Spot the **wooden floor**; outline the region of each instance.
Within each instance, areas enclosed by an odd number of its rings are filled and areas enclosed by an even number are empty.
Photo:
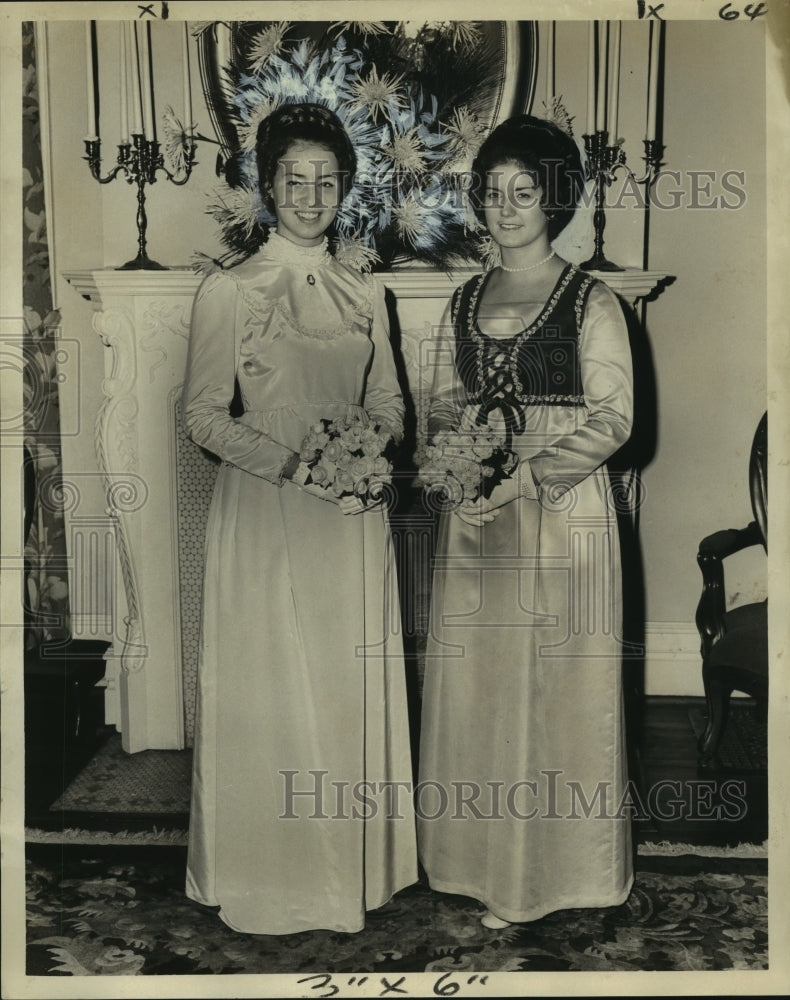
[[[704,699],[674,698],[647,698],[641,720],[633,720],[637,733],[632,745],[631,774],[638,784],[641,804],[647,815],[634,823],[638,841],[661,839],[697,844],[734,845],[741,843],[764,843],[768,834],[767,770],[756,766],[748,766],[741,761],[737,767],[700,768],[697,763],[696,738],[689,717],[689,709],[704,707]]]
[[[704,705],[703,699],[675,698],[647,698],[629,711],[630,758],[629,767],[633,826],[637,842],[666,840],[676,843],[731,845],[742,843],[762,843],[767,837],[767,775],[764,769],[743,767],[700,770],[697,764],[696,739],[689,717],[690,709]],[[35,737],[27,747],[27,821],[30,826],[47,826],[61,818],[49,811],[49,807],[91,757],[94,748],[82,747],[59,757],[55,748],[36,744]],[[109,730],[97,733],[97,747]],[[102,823],[102,817],[94,815],[92,826]],[[69,822],[79,824],[79,816],[69,815]]]

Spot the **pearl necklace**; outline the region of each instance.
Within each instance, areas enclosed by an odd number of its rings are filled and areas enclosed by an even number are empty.
[[[552,259],[555,255],[555,251],[552,249],[546,257],[534,264],[524,267],[509,267],[503,264],[500,264],[501,269],[507,272],[527,272],[538,268]]]

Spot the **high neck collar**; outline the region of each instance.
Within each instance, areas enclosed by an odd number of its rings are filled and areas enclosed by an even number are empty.
[[[309,247],[295,244],[272,229],[262,250],[266,256],[281,263],[291,265],[304,266],[312,270],[328,264],[332,258],[328,251],[328,240],[325,235],[321,243]]]

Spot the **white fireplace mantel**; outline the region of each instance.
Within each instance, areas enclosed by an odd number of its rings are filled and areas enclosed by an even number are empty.
[[[668,273],[658,270],[645,270],[633,267],[626,267],[619,271],[589,271],[591,275],[604,281],[609,287],[632,305],[635,305],[638,300],[645,298],[660,290],[672,278]]]
[[[102,297],[115,294],[164,295],[194,294],[202,278],[190,268],[176,268],[166,271],[122,271],[115,269],[68,271],[63,275],[81,296],[99,303]],[[380,279],[400,298],[414,299],[447,296],[464,280],[479,271],[477,267],[458,268],[449,273],[415,266],[379,274]],[[604,272],[590,271],[592,275],[604,281],[616,292],[632,303],[648,296],[662,285],[669,277],[668,273],[657,269],[647,270],[627,266],[619,271]]]
[[[103,397],[95,428],[95,446],[98,466],[104,480],[108,519],[112,522],[119,571],[119,615],[124,621],[107,671],[116,670],[120,703],[117,718],[125,750],[132,752],[150,748],[182,748],[184,744],[184,713],[180,647],[178,559],[175,514],[174,397],[183,382],[192,302],[201,277],[188,269],[151,272],[101,269],[64,274],[76,291],[94,304],[93,328],[106,348],[102,384],[82,388]]]
[[[184,662],[194,663],[200,617],[186,620],[181,599],[186,586],[179,565],[185,530],[183,512],[179,523],[177,466],[183,469],[185,440],[176,415],[184,376],[192,302],[202,277],[186,267],[162,271],[126,271],[105,268],[64,273],[74,290],[93,303],[93,330],[105,345],[104,376],[93,384],[83,377],[81,388],[102,400],[94,431],[97,463],[104,481],[107,517],[112,527],[119,569],[117,583],[123,621],[108,668],[117,672],[107,687],[120,700],[109,714],[121,730],[124,749],[133,752],[151,748],[180,749],[186,744],[185,711],[192,703],[193,681],[185,686]],[[378,276],[395,297],[400,334],[400,347],[410,388],[418,413],[426,396],[427,361],[433,336],[452,290],[478,269],[461,267],[448,274],[415,265]],[[631,303],[657,289],[668,277],[661,272],[633,269],[597,275]],[[197,588],[192,569],[189,584],[192,601]],[[196,447],[193,462],[207,461]],[[204,529],[195,518],[195,536]],[[196,536],[189,544],[203,544]]]

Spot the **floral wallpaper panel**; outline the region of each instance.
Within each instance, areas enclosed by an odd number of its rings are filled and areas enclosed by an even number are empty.
[[[23,382],[24,404],[25,521],[24,529],[26,648],[32,648],[41,640],[66,638],[69,633],[69,603],[63,509],[60,502],[61,462],[57,372],[56,367],[57,337],[60,315],[53,309],[44,193],[35,38],[33,22],[23,22],[22,27],[23,76],[23,245],[24,363]]]

